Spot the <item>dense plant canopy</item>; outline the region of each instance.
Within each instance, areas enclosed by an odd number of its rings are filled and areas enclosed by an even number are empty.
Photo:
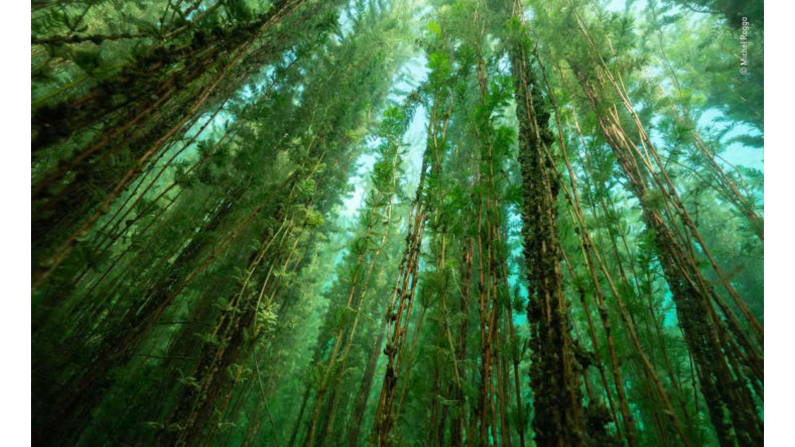
[[[31,32],[32,112],[32,437],[36,446],[370,446],[760,446],[764,441],[763,198],[763,6],[762,1],[696,0],[33,0]]]

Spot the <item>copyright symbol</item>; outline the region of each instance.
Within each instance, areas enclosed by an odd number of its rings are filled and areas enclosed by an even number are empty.
[[[741,67],[739,71],[741,75],[746,75],[747,73],[747,69],[745,67]]]

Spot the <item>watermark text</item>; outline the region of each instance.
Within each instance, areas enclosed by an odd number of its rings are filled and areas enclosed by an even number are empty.
[[[739,71],[741,75],[746,76],[748,71],[747,69],[748,63],[748,40],[749,22],[747,17],[742,17],[740,38],[739,38],[741,46],[740,57],[740,67]]]

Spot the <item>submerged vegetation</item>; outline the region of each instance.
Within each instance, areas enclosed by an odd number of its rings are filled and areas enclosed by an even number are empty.
[[[33,0],[32,5],[32,437],[36,446],[533,446],[761,446],[764,434],[763,205],[763,7],[761,1],[707,0],[158,0]],[[741,65],[739,36],[746,21],[749,65]]]

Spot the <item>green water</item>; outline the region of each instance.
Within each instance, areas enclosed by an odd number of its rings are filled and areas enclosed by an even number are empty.
[[[75,0],[32,4],[32,433],[34,445],[343,446],[479,446],[760,445],[763,441],[764,118],[763,3],[734,1],[292,0],[101,1]]]

